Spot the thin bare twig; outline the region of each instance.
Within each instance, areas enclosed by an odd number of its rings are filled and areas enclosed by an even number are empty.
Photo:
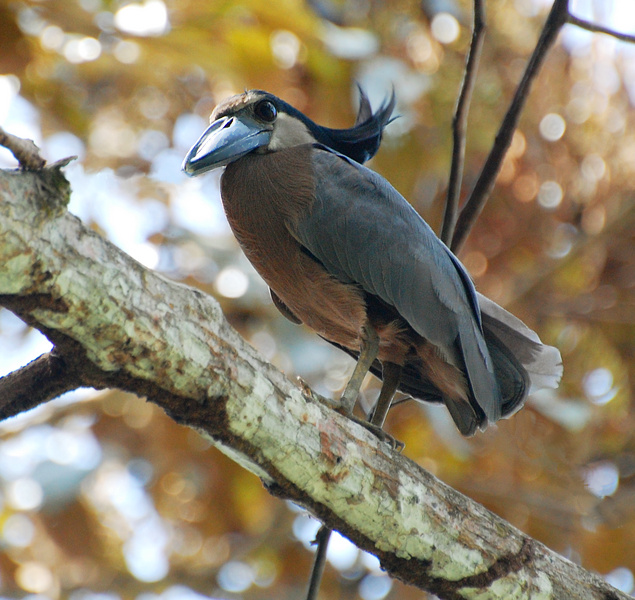
[[[457,219],[459,201],[463,175],[467,123],[470,104],[483,45],[485,30],[485,15],[484,2],[480,0],[474,0],[474,7],[472,39],[466,62],[465,72],[452,124],[453,134],[453,150],[447,197],[446,202],[440,239],[448,245],[451,243]]]
[[[578,27],[597,33],[603,33],[611,36],[623,41],[635,43],[635,35],[631,35],[619,32],[606,27],[580,18],[569,13],[567,18],[567,22]]]
[[[329,541],[332,531],[326,525],[322,525],[318,531],[314,542],[317,546],[315,558],[310,577],[306,600],[317,600],[319,589],[326,561],[326,555]]]
[[[43,168],[46,162],[39,154],[39,149],[32,140],[23,139],[6,132],[0,127],[0,146],[3,146],[10,150],[14,156],[25,170],[35,171]]]
[[[555,0],[544,26],[537,44],[525,70],[523,77],[517,88],[513,99],[499,129],[493,146],[471,194],[460,214],[450,248],[456,253],[460,250],[468,236],[471,229],[481,212],[488,198],[502,164],[506,152],[509,147],[521,113],[527,99],[532,84],[536,77],[548,51],[553,44],[559,32],[569,16],[568,9],[568,0]]]

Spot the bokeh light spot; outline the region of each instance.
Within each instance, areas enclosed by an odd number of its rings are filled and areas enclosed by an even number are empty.
[[[627,594],[631,594],[635,587],[635,579],[633,573],[629,568],[623,567],[619,567],[605,575],[605,579],[610,585]]]
[[[595,206],[590,207],[585,210],[582,216],[582,230],[589,235],[597,235],[604,229],[606,222],[606,208],[600,204]]]
[[[534,172],[521,175],[515,179],[512,188],[513,194],[517,200],[524,203],[532,201],[537,195],[539,190],[538,179],[537,175]]]
[[[562,116],[556,113],[549,113],[541,121],[539,127],[540,132],[544,139],[551,142],[559,140],[564,134],[566,127],[566,123]]]
[[[250,339],[251,344],[269,361],[273,359],[277,350],[277,346],[275,338],[267,331],[262,330],[253,334]]]
[[[50,25],[45,27],[40,34],[40,43],[43,48],[50,50],[59,50],[63,46],[65,37],[63,30],[59,27],[55,25]]]
[[[320,522],[306,514],[299,514],[293,521],[292,529],[295,536],[298,540],[302,542],[305,548],[315,551],[315,547],[312,543],[315,539],[317,533],[320,527]]]
[[[137,92],[136,99],[140,111],[144,117],[150,120],[155,120],[162,119],[167,113],[170,107],[170,103],[166,95],[154,86],[148,86]]]
[[[339,27],[326,21],[323,26],[322,37],[324,44],[330,53],[337,57],[349,60],[358,60],[369,57],[376,53],[380,45],[377,35],[365,29],[356,27]]]
[[[230,543],[227,536],[214,536],[208,538],[203,544],[201,555],[202,555],[203,562],[211,566],[218,566],[226,562],[230,555]]]
[[[124,40],[120,40],[114,45],[113,54],[118,61],[124,64],[132,64],[137,61],[140,55],[140,47],[136,42]]]
[[[449,44],[453,42],[458,38],[460,31],[460,26],[455,17],[448,13],[442,12],[434,16],[431,25],[431,30],[434,37],[440,42],[444,44]]]
[[[467,253],[463,262],[465,266],[473,277],[477,278],[483,276],[487,270],[488,266],[488,261],[485,255],[479,251],[471,251]]]
[[[117,28],[127,33],[140,36],[156,36],[161,35],[167,32],[169,28],[168,12],[166,6],[162,0],[148,0],[142,4],[140,3],[133,3],[127,4],[121,8],[116,12],[114,21]]]
[[[546,254],[552,258],[563,258],[569,254],[577,237],[578,232],[575,226],[567,223],[561,223],[556,229],[553,235],[550,245],[546,250]]]
[[[584,470],[583,476],[587,487],[592,494],[599,498],[603,498],[614,494],[618,487],[619,483],[619,471],[614,463],[607,461],[601,461],[588,466]]]
[[[379,559],[374,555],[364,551],[360,551],[360,558],[361,562],[368,571],[374,574],[381,574],[382,571]]]
[[[252,568],[248,565],[239,561],[231,561],[224,564],[219,571],[217,578],[219,585],[228,592],[239,593],[246,591],[253,584],[254,578],[254,573]]]
[[[7,518],[2,528],[2,539],[8,544],[15,547],[26,547],[32,542],[35,532],[35,528],[32,522],[26,515],[17,513],[12,515]]]
[[[369,574],[360,582],[359,589],[359,594],[363,600],[381,600],[387,596],[392,587],[392,580],[386,575],[379,575]]]
[[[606,172],[606,162],[597,154],[593,153],[586,156],[582,161],[581,168],[582,175],[586,178],[593,181],[597,181],[603,178]]]
[[[297,62],[301,47],[300,41],[296,35],[289,31],[283,30],[278,30],[271,34],[270,42],[273,57],[276,63],[280,68],[289,69],[293,67]]]
[[[17,97],[20,90],[20,82],[18,78],[12,75],[7,75],[5,76],[0,76],[0,122],[4,123],[8,116],[14,100]],[[4,125],[6,128],[6,123]]]
[[[127,249],[129,254],[140,263],[150,269],[154,269],[158,267],[160,256],[159,251],[157,247],[150,243],[139,243],[132,245]]]
[[[544,208],[550,210],[556,209],[561,203],[563,196],[563,191],[560,185],[554,181],[546,181],[541,184],[538,194],[538,203]]]
[[[516,159],[522,157],[526,150],[527,145],[525,136],[519,129],[513,133],[512,141],[508,150],[507,155],[508,157]]]
[[[32,510],[38,508],[43,501],[44,495],[41,485],[33,479],[25,477],[16,480],[10,483],[7,490],[7,501],[10,505],[19,510]]]
[[[65,57],[70,63],[77,64],[96,60],[101,54],[101,44],[97,39],[90,37],[73,37],[65,43],[63,51]]]
[[[587,373],[584,377],[582,382],[585,393],[587,397],[593,404],[600,405],[606,404],[614,398],[618,390],[612,386],[614,381],[612,372],[605,368],[597,368]]]
[[[132,537],[124,544],[123,551],[127,567],[131,574],[140,581],[149,582],[159,581],[166,577],[170,567],[166,552],[166,546],[168,539],[163,522],[155,515],[151,515],[136,526]]]
[[[261,559],[254,562],[252,566],[254,573],[254,584],[259,587],[264,588],[270,587],[275,581],[278,575],[278,568],[275,561],[266,559]]]
[[[407,51],[410,58],[419,65],[424,66],[433,56],[433,46],[427,34],[422,31],[417,31],[408,37],[407,46]]]
[[[220,272],[216,280],[215,285],[218,292],[222,295],[228,298],[239,298],[245,294],[249,285],[249,281],[246,275],[240,270],[234,267],[227,267]]]
[[[137,142],[138,152],[141,157],[146,160],[151,161],[156,157],[159,152],[168,148],[170,144],[168,137],[162,132],[157,130],[149,129],[141,133]]]
[[[40,562],[30,561],[24,563],[17,568],[15,575],[16,581],[20,587],[26,591],[36,593],[43,593],[50,589],[53,584],[53,576],[49,568]]]
[[[337,532],[335,530],[331,535],[327,551],[327,559],[337,570],[344,571],[353,567],[359,555],[359,549],[347,539]]]

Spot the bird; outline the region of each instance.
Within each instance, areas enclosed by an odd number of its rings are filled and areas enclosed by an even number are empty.
[[[467,437],[520,410],[530,392],[544,388],[557,388],[563,371],[559,350],[543,343],[535,332],[510,313],[477,291],[467,270],[405,198],[381,175],[363,165],[378,152],[385,127],[392,121],[396,101],[394,91],[375,112],[360,87],[360,105],[354,127],[337,130],[321,126],[283,100],[264,90],[249,90],[221,101],[210,115],[210,124],[187,154],[181,168],[191,177],[224,167],[220,181],[221,197],[227,220],[247,258],[269,287],[274,305],[290,322],[303,323],[323,338],[358,360],[339,402],[339,411],[351,417],[364,378],[369,371],[384,381],[369,423],[380,431],[397,390],[423,402],[445,405],[460,433]]]

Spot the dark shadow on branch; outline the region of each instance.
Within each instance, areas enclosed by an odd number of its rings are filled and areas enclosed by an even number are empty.
[[[57,354],[54,350],[37,358],[25,366],[5,376],[0,379],[0,421],[36,407],[65,393],[83,386],[81,379],[67,364],[63,357]]]

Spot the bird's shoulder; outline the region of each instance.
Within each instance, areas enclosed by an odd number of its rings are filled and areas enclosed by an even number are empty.
[[[407,234],[425,244],[434,243],[435,234],[405,198],[380,174],[340,153],[320,144],[314,144],[310,157],[315,179],[315,195],[317,205],[332,218],[353,216],[359,226],[372,229],[385,227],[390,222],[393,234],[398,233]]]
[[[312,146],[311,163],[314,171],[318,177],[318,184],[323,185],[331,185],[335,188],[341,189],[350,187],[360,192],[367,189],[382,196],[391,196],[395,193],[400,196],[387,180],[374,171],[350,158],[328,147],[315,142]],[[318,176],[328,174],[330,176],[322,178]],[[399,197],[403,202],[407,203],[403,197]]]

